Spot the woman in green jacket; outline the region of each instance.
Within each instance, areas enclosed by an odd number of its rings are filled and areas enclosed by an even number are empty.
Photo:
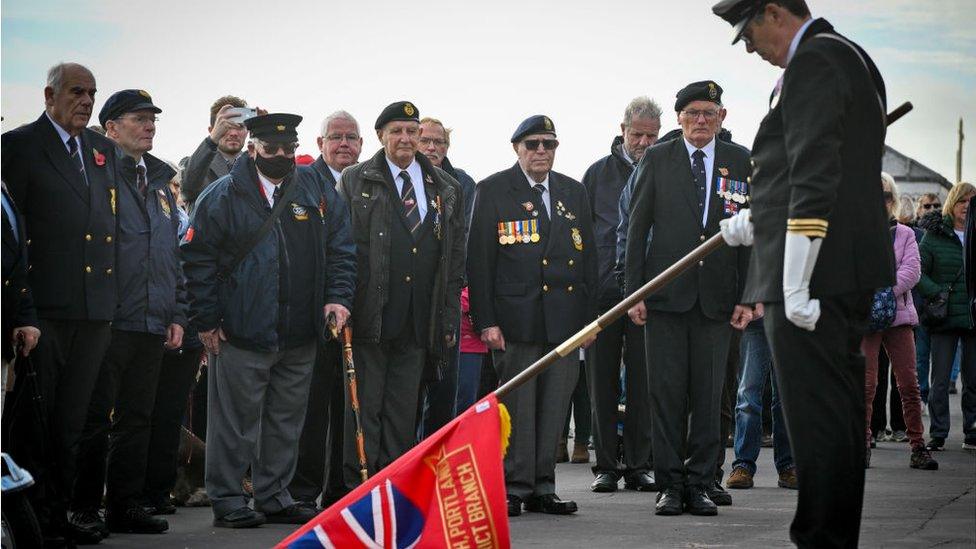
[[[968,300],[963,268],[963,246],[965,222],[969,201],[976,193],[976,187],[968,183],[959,182],[951,189],[946,199],[942,215],[934,212],[923,217],[919,225],[927,231],[920,244],[921,269],[922,273],[918,288],[922,296],[928,298],[950,288],[947,319],[937,326],[930,325],[932,361],[929,401],[930,415],[930,450],[942,450],[949,431],[948,387],[951,368],[957,346],[961,342],[962,352],[960,372],[964,382],[961,400],[964,421],[965,447],[976,449],[976,331]]]

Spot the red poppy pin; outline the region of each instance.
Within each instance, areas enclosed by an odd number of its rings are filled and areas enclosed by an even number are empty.
[[[93,149],[93,153],[95,165],[100,167],[104,166],[106,160],[104,155],[100,153],[97,149]]]

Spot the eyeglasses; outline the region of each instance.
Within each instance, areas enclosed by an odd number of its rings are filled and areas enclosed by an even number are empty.
[[[351,133],[347,134],[330,134],[324,137],[327,141],[336,142],[342,142],[343,140],[351,142],[355,142],[359,140],[360,136],[355,133]]]
[[[939,209],[943,206],[942,205],[941,203],[929,203],[925,204],[922,204],[921,207],[926,210],[935,209]]]
[[[556,149],[559,143],[558,140],[552,139],[529,139],[522,142],[528,150],[537,150],[540,145],[540,143],[545,150],[552,150]]]
[[[265,153],[269,155],[274,155],[281,151],[283,151],[286,155],[290,155],[294,154],[298,147],[298,143],[268,143],[261,141],[260,142]]]
[[[890,191],[885,191],[884,190],[883,195],[885,201],[892,201],[894,198],[894,194]]]
[[[447,145],[447,141],[443,139],[426,137],[423,137],[419,139],[420,144],[427,146],[433,144],[439,147]]]
[[[713,120],[719,115],[719,111],[715,110],[684,110],[680,112],[685,116],[693,120],[697,120],[700,116],[704,116],[707,122]]]
[[[138,124],[143,125],[154,124],[159,121],[159,117],[152,115],[135,115],[131,116],[123,115],[116,118],[116,120],[128,119]]]

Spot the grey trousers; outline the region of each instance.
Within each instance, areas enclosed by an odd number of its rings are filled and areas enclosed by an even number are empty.
[[[416,420],[420,387],[427,355],[426,349],[413,343],[374,342],[353,342],[353,351],[361,416],[367,461],[367,472],[371,476],[394,461],[414,446],[417,441]],[[355,422],[351,407],[347,387],[345,422],[343,441],[344,480],[348,488],[352,489],[361,483],[359,458],[357,452]]]
[[[720,447],[720,417],[721,393],[725,381],[732,328],[727,320],[718,321],[706,318],[697,304],[690,311],[682,313],[649,311],[645,335],[650,382],[655,479],[662,491],[668,487],[707,486],[714,482],[717,458]]]
[[[555,467],[556,447],[565,422],[571,396],[577,382],[579,373],[579,352],[572,352],[551,365],[543,372],[503,398],[502,403],[507,407],[511,417],[512,429],[509,448],[504,459],[505,480],[507,493],[525,499],[530,496],[552,494],[555,490]],[[506,350],[492,352],[500,383],[507,382],[551,350],[554,345],[522,343],[506,341]]]
[[[287,489],[295,470],[298,444],[304,420],[316,349],[314,341],[293,349],[277,352],[256,352],[242,349],[221,341],[220,355],[208,357],[208,417],[206,447],[205,486],[213,506],[214,516],[220,518],[248,504],[242,488],[242,480],[250,465],[256,511],[274,513],[294,503]]]

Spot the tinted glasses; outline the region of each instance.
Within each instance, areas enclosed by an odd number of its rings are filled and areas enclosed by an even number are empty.
[[[522,142],[528,150],[537,150],[540,145],[540,143],[545,150],[552,150],[556,149],[559,143],[557,139],[529,139]]]
[[[933,202],[933,203],[922,204],[921,206],[924,210],[939,209],[942,207],[942,204],[937,202]]]
[[[270,155],[274,155],[281,151],[283,151],[285,155],[290,155],[294,154],[298,147],[298,143],[269,143],[261,141],[262,146],[266,154]]]

